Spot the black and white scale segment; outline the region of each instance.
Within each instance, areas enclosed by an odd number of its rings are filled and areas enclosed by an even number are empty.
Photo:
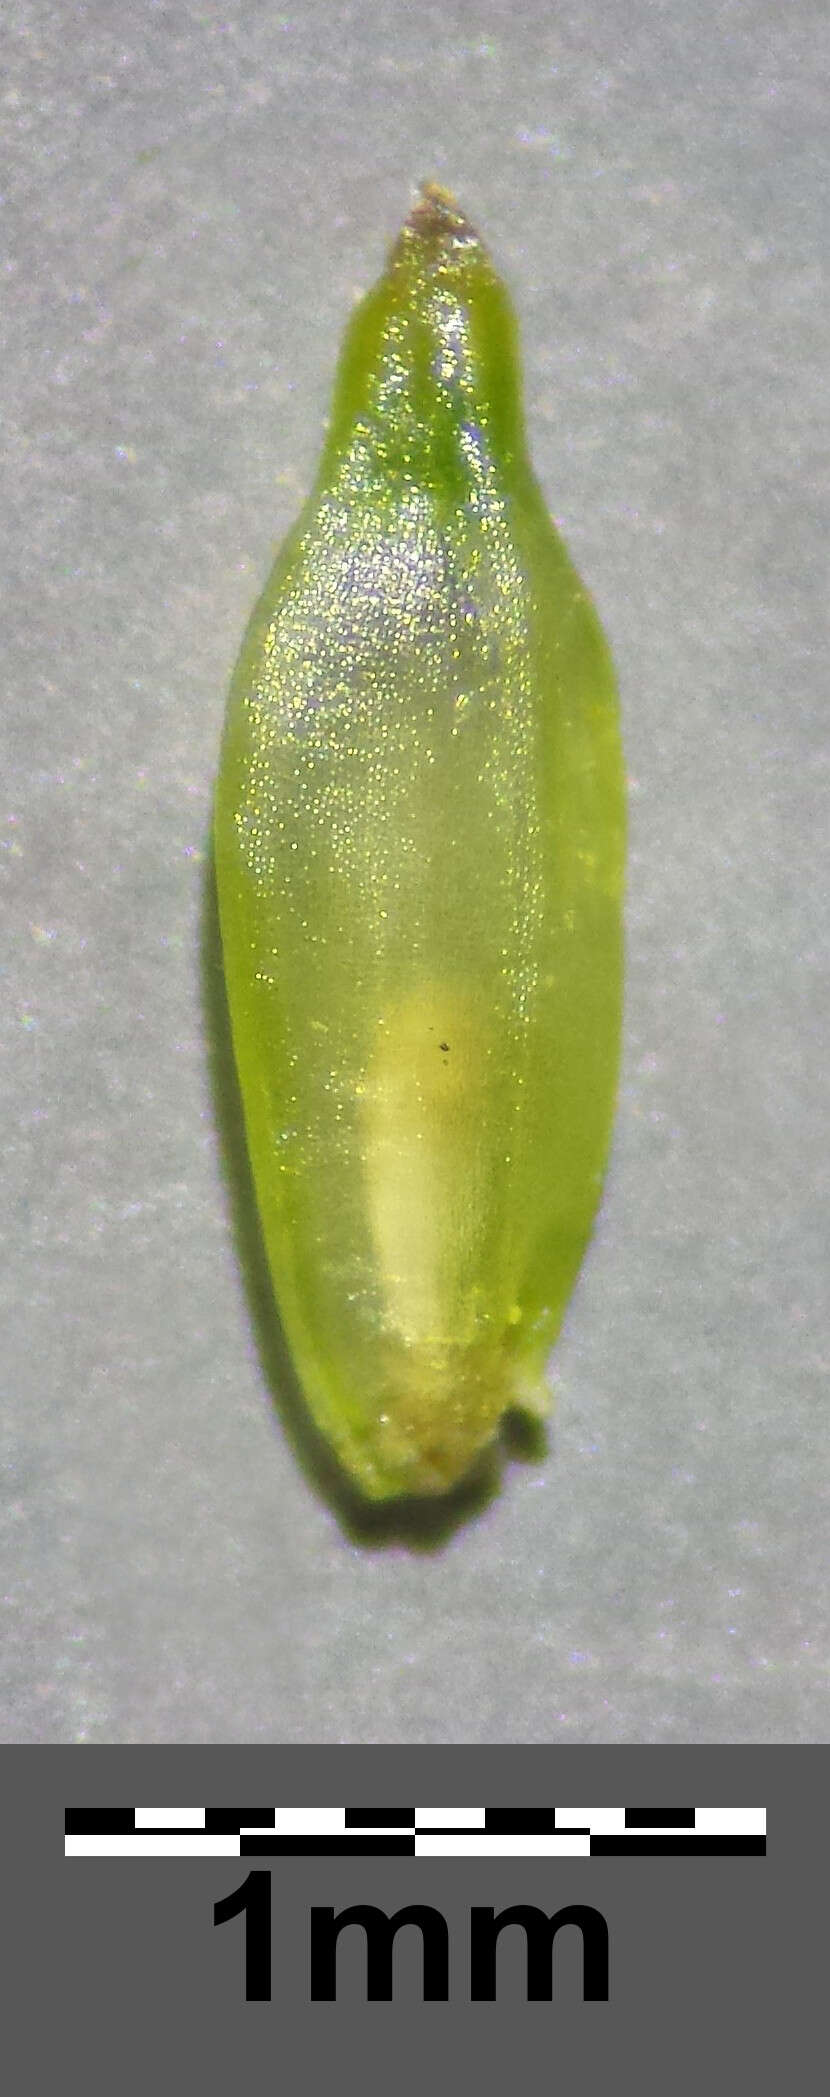
[[[251,1857],[367,1855],[434,1857],[570,1857],[644,1855],[766,1855],[766,1812],[764,1808],[642,1807],[439,1807],[106,1808],[66,1808],[65,1853],[67,1857],[124,1856],[137,1857],[210,1856]]]

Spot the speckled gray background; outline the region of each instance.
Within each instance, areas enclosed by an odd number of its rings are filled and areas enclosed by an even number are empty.
[[[1,378],[5,398],[3,840],[4,1419],[2,1738],[29,1741],[745,1741],[826,1739],[827,1102],[824,481],[827,12],[822,0],[621,0],[384,4],[15,0],[1,27],[7,230]],[[448,182],[488,238],[520,309],[533,454],[553,510],[598,601],[620,667],[631,800],[627,1037],[616,1145],[602,1218],[554,1360],[558,1402],[548,1456],[512,1459],[500,1493],[431,1535],[349,1522],[303,1447],[273,1335],[229,1079],[206,866],[211,790],[228,678],[253,597],[313,472],[341,330],[425,174]]]

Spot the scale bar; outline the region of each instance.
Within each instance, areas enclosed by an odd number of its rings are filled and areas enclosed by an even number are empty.
[[[766,1810],[752,1807],[495,1807],[415,1808],[372,1806],[338,1807],[72,1807],[65,1810],[66,1856],[181,1856],[294,1857],[299,1856],[536,1857],[549,1859],[595,1856],[745,1856],[766,1854]]]

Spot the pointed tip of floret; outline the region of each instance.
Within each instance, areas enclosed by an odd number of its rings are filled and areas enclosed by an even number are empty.
[[[403,230],[408,240],[456,246],[479,242],[477,233],[460,208],[452,192],[434,181],[422,182],[418,197]]]

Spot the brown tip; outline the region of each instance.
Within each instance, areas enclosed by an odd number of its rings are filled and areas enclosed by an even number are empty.
[[[428,182],[421,185],[420,194],[404,227],[404,234],[410,238],[444,244],[462,245],[478,242],[478,234],[461,211],[452,193],[437,183]]]

